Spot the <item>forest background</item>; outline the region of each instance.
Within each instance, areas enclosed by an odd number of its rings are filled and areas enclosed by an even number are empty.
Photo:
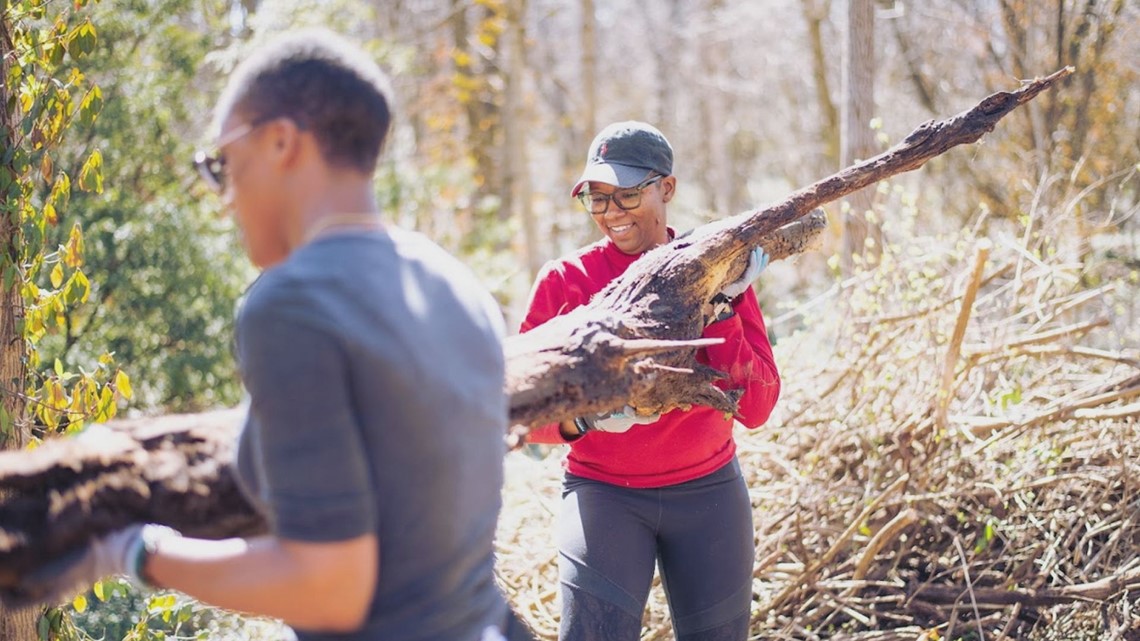
[[[757,287],[789,391],[770,425],[741,446],[757,454],[755,491],[818,477],[830,499],[805,491],[783,506],[817,526],[820,550],[867,541],[903,513],[875,502],[915,453],[885,446],[899,437],[945,444],[957,433],[946,414],[967,415],[968,442],[1014,431],[1049,446],[1040,452],[1011,437],[993,465],[1006,469],[1023,454],[1055,473],[1074,449],[1025,430],[1027,421],[1072,404],[1140,370],[1138,203],[1140,164],[1140,6],[1129,0],[768,0],[757,2],[722,0],[104,0],[100,2],[4,1],[4,162],[22,182],[4,181],[6,214],[18,217],[22,283],[5,269],[5,290],[15,287],[26,308],[27,374],[4,391],[28,407],[0,412],[0,433],[30,430],[31,441],[121,412],[161,414],[233,406],[242,396],[231,352],[232,312],[254,274],[219,200],[197,180],[189,159],[211,142],[210,110],[228,70],[259,40],[293,26],[325,26],[362,42],[392,74],[397,100],[395,130],[377,176],[377,193],[391,221],[426,233],[471,266],[500,301],[509,325],[517,326],[533,276],[543,263],[598,237],[593,222],[568,195],[594,132],[611,121],[637,118],[657,125],[674,144],[679,190],[669,222],[681,230],[767,203],[899,140],[921,121],[955,114],[990,93],[1071,64],[1076,70],[1062,85],[1009,116],[977,146],[955,150],[858,198],[827,207],[832,222],[820,250],[770,267]],[[508,487],[502,559],[526,578],[500,577],[539,633],[551,634],[553,574],[541,529],[556,496],[557,455],[538,460],[512,453],[509,467],[532,491]],[[773,578],[754,625],[797,639],[875,629],[879,603],[812,597],[849,588],[804,588],[810,556],[775,543],[761,550],[756,579]],[[148,638],[156,629],[183,636],[249,634],[251,624],[165,595],[141,596],[116,583],[105,603],[79,603],[68,616],[39,617],[36,633]],[[891,623],[911,634],[1029,634],[1058,619],[1004,609],[990,622],[975,604],[965,633],[955,608]],[[981,238],[993,247],[968,341],[989,343],[969,357],[991,369],[972,371],[945,356]],[[1082,420],[1111,435],[1120,461],[1129,458],[1136,413],[1127,394],[1109,400],[1117,416],[1054,414],[1045,422],[1062,432]],[[962,540],[980,556],[995,539],[1012,548],[1018,525],[984,505],[957,510]],[[1053,351],[1024,362],[984,360],[999,347],[1038,335]],[[19,125],[65,90],[73,97],[55,107],[67,123],[44,138],[42,127]],[[1082,527],[1103,530],[1128,566],[1127,542],[1140,540],[1130,521],[1110,527],[1085,515]],[[936,428],[923,428],[927,406],[903,408],[887,388],[932,392]],[[648,614],[646,638],[669,634],[661,604]],[[872,243],[850,245],[851,223],[862,220]],[[1082,582],[1049,566],[1046,584]],[[1112,512],[1120,512],[1135,496],[1122,490],[1113,495]],[[902,552],[878,581],[898,581]],[[1095,367],[1073,356],[1077,349],[1099,351]],[[1130,467],[1104,485],[1129,488]],[[758,541],[779,528],[758,518]],[[923,448],[927,468],[944,447]],[[1120,617],[1097,628],[1128,629]],[[1086,562],[1084,580],[1103,575]],[[776,509],[756,495],[757,512]],[[68,46],[45,47],[57,34]],[[807,544],[814,536],[783,531]]]

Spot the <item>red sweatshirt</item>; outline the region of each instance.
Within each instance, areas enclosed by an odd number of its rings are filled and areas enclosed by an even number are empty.
[[[626,433],[592,431],[571,442],[565,469],[574,475],[628,487],[649,488],[674,485],[705,476],[728,463],[736,453],[732,435],[733,419],[707,406],[695,406],[687,412],[677,409],[663,415],[655,424],[635,425]],[[701,336],[724,338],[726,342],[698,350],[697,360],[728,374],[728,378],[717,382],[724,389],[744,389],[736,417],[749,429],[765,423],[779,395],[780,381],[762,315],[751,287],[734,301],[735,316],[708,325]],[[588,301],[640,257],[622,253],[608,238],[583,248],[570,257],[547,263],[536,281],[520,331],[525,332]],[[532,430],[527,441],[538,443],[566,443],[555,422]]]

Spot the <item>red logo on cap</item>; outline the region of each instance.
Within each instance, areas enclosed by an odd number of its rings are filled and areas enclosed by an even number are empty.
[[[599,156],[604,157],[606,153],[608,147],[608,143],[602,143],[599,148],[598,154]]]

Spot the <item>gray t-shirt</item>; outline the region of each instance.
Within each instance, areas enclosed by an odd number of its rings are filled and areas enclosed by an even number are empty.
[[[380,543],[378,585],[365,628],[356,634],[327,635],[297,630],[300,640],[476,640],[485,626],[501,621],[506,607],[493,579],[493,537],[500,504],[507,408],[504,391],[503,320],[494,300],[463,265],[420,234],[393,229],[329,236],[297,249],[285,262],[266,271],[251,288],[237,320],[237,348],[241,373],[250,397],[249,416],[239,439],[237,473],[249,498],[265,513],[276,536],[311,542],[337,541],[375,532]]]

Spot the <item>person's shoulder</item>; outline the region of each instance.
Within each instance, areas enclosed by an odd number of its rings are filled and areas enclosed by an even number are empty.
[[[458,259],[423,233],[416,231],[394,226],[385,227],[385,234],[399,258],[410,260],[423,261],[431,264],[444,264],[459,263]]]
[[[243,308],[247,313],[278,304],[282,301],[293,297],[298,293],[297,282],[297,275],[290,270],[286,264],[282,264],[263,271],[249,287],[244,298]]]
[[[257,332],[261,328],[298,315],[305,316],[305,311],[313,307],[305,301],[307,288],[287,269],[276,266],[261,273],[249,287],[241,300],[237,317],[237,327],[239,335],[246,335],[250,332]]]
[[[562,277],[586,276],[595,273],[607,263],[606,255],[611,249],[612,242],[604,238],[595,242],[580,248],[569,254],[547,262],[540,273],[540,277],[552,273],[556,273]]]
[[[470,308],[479,308],[478,315],[484,315],[494,319],[496,332],[501,335],[503,331],[501,314],[493,296],[472,269],[465,263],[422,233],[397,227],[390,227],[388,233],[397,255],[402,259],[416,264],[414,271],[425,279],[426,287],[441,287],[453,293],[450,295]]]

